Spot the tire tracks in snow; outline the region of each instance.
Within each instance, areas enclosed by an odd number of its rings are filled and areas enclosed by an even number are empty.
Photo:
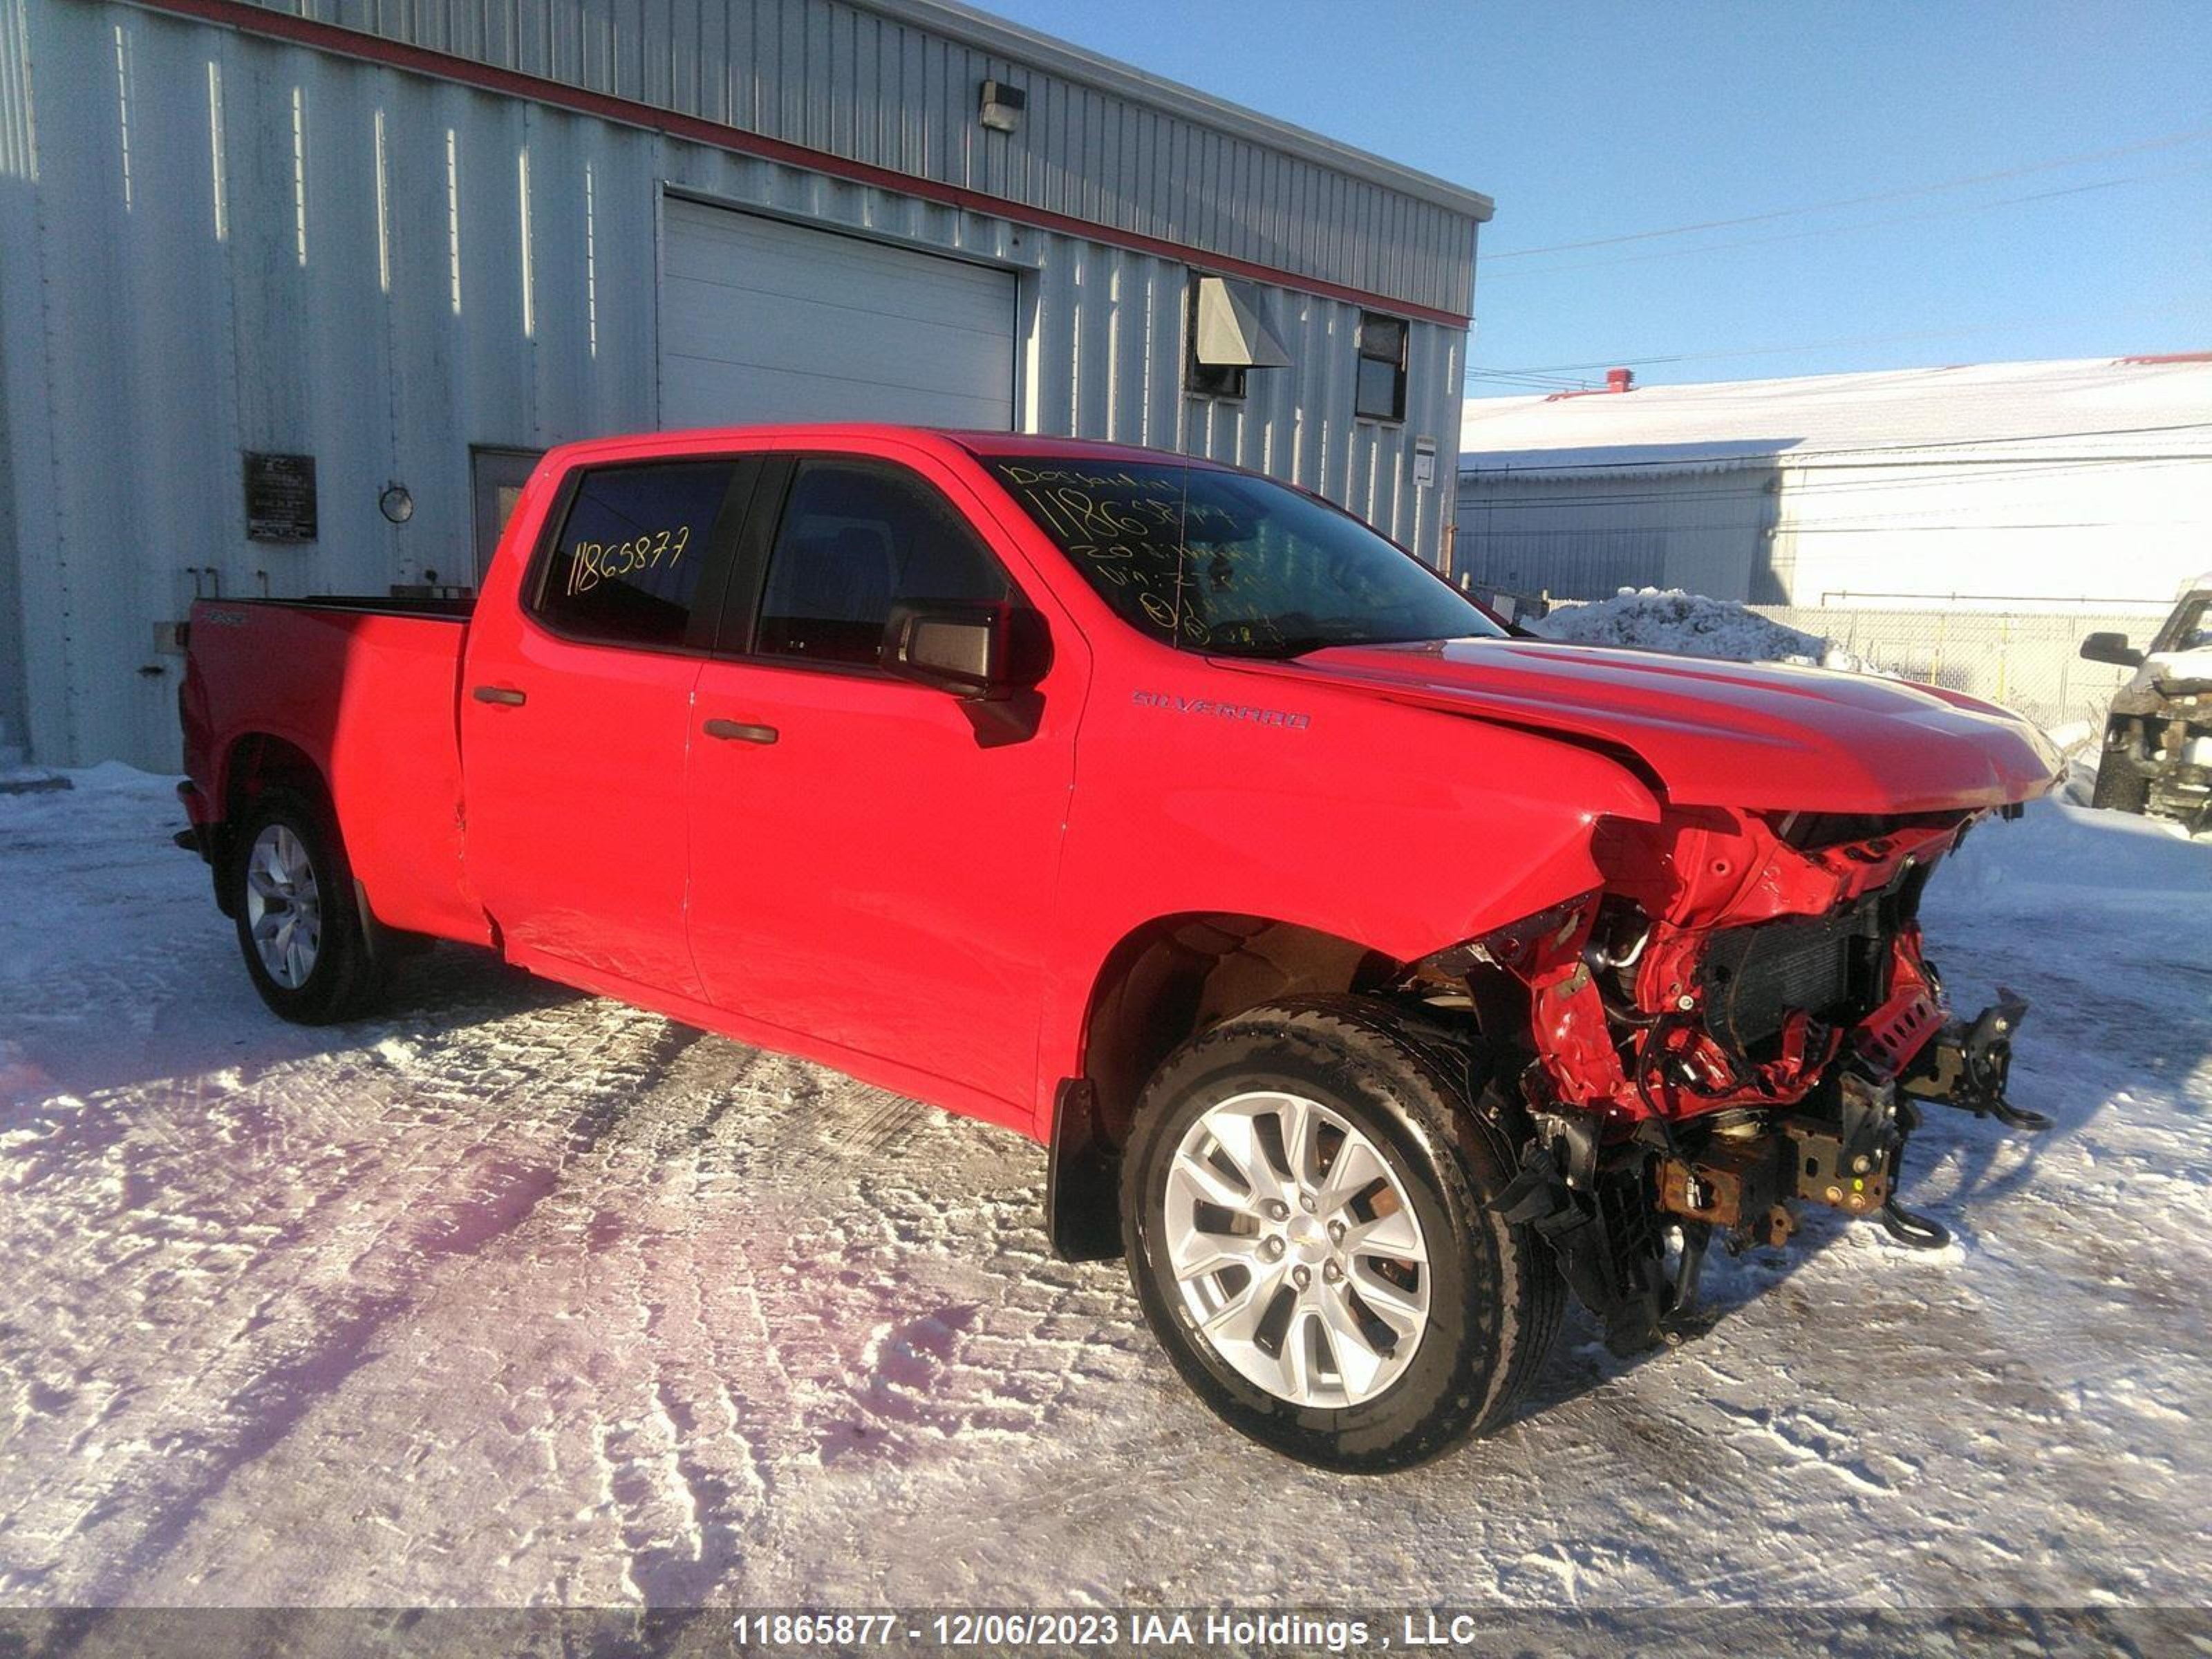
[[[268,1455],[378,1356],[381,1340],[419,1301],[425,1282],[454,1261],[471,1258],[527,1223],[574,1161],[588,1156],[631,1103],[665,1078],[699,1034],[608,1003],[598,1066],[583,1071],[555,1065],[573,1024],[561,1010],[532,1010],[431,1045],[439,1070],[401,1073],[411,1099],[477,1131],[427,1163],[410,1156],[422,1135],[363,1136],[361,1117],[378,1099],[384,1060],[374,1048],[345,1057],[336,1068],[304,1062],[279,1065],[225,1098],[234,1119],[260,1110],[296,1126],[279,1141],[349,1145],[349,1154],[274,1172],[279,1184],[306,1183],[311,1194],[234,1276],[239,1287],[262,1286],[208,1352],[176,1355],[192,1372],[112,1401],[94,1430],[131,1459],[123,1479],[101,1472],[102,1501],[77,1505],[58,1492],[62,1537],[94,1530],[129,1512],[131,1535],[97,1552],[98,1569],[66,1584],[67,1598],[102,1605],[130,1598],[241,1474]],[[75,1146],[48,1147],[40,1184],[101,1184],[97,1173],[120,1156],[137,1182],[118,1218],[155,1218],[171,1208],[210,1217],[198,1182],[210,1172],[192,1161],[197,1140],[175,1109],[205,1105],[190,1094],[167,1102],[95,1097],[87,1109],[112,1114]],[[342,1275],[294,1279],[308,1240],[352,1232],[363,1212],[376,1218],[348,1254]],[[15,1556],[20,1544],[0,1555],[0,1586],[34,1576],[53,1592],[52,1565]],[[90,1267],[88,1293],[111,1297],[133,1266],[129,1258]],[[149,1303],[162,1296],[159,1267],[137,1287]],[[493,1064],[483,1070],[450,1064],[474,1048]]]

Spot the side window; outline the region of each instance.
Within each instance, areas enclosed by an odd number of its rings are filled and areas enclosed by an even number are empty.
[[[563,634],[596,641],[666,648],[684,646],[714,543],[714,531],[736,464],[715,461],[659,463],[594,469],[581,478],[540,581],[533,610],[547,624]]]
[[[1374,313],[1363,313],[1358,328],[1355,412],[1360,417],[1401,422],[1405,416],[1408,325],[1401,319]]]
[[[799,464],[769,563],[756,638],[757,653],[838,664],[874,665],[893,605],[935,601],[1006,602],[1013,592],[1006,574],[967,522],[934,488],[902,468],[862,460],[813,459]]]

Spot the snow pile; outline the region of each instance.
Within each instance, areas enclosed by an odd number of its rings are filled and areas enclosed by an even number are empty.
[[[1613,599],[1563,607],[1526,624],[1542,637],[1573,642],[1632,647],[1735,661],[1782,661],[1865,672],[1869,665],[1832,640],[1774,623],[1741,605],[1670,590],[1623,588]]]

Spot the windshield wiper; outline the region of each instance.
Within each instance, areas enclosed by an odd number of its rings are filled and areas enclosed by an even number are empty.
[[[1285,659],[1332,646],[1354,642],[1338,638],[1309,635],[1287,637],[1275,641],[1230,643],[1216,642],[1208,644],[1205,648],[1208,653],[1262,659]]]
[[[1207,653],[1267,660],[1290,659],[1322,648],[1380,646],[1427,642],[1428,636],[1355,636],[1308,635],[1294,635],[1265,642],[1212,643],[1204,647]]]

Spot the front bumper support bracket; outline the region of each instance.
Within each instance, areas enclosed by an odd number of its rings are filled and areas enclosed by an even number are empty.
[[[1916,1098],[1994,1118],[2006,1128],[2039,1133],[2053,1127],[2053,1120],[2045,1115],[2014,1106],[2006,1097],[2013,1036],[2029,1009],[2027,1001],[2001,985],[1997,1000],[1972,1020],[1953,1019],[1928,1042],[1898,1082],[1902,1091]]]

